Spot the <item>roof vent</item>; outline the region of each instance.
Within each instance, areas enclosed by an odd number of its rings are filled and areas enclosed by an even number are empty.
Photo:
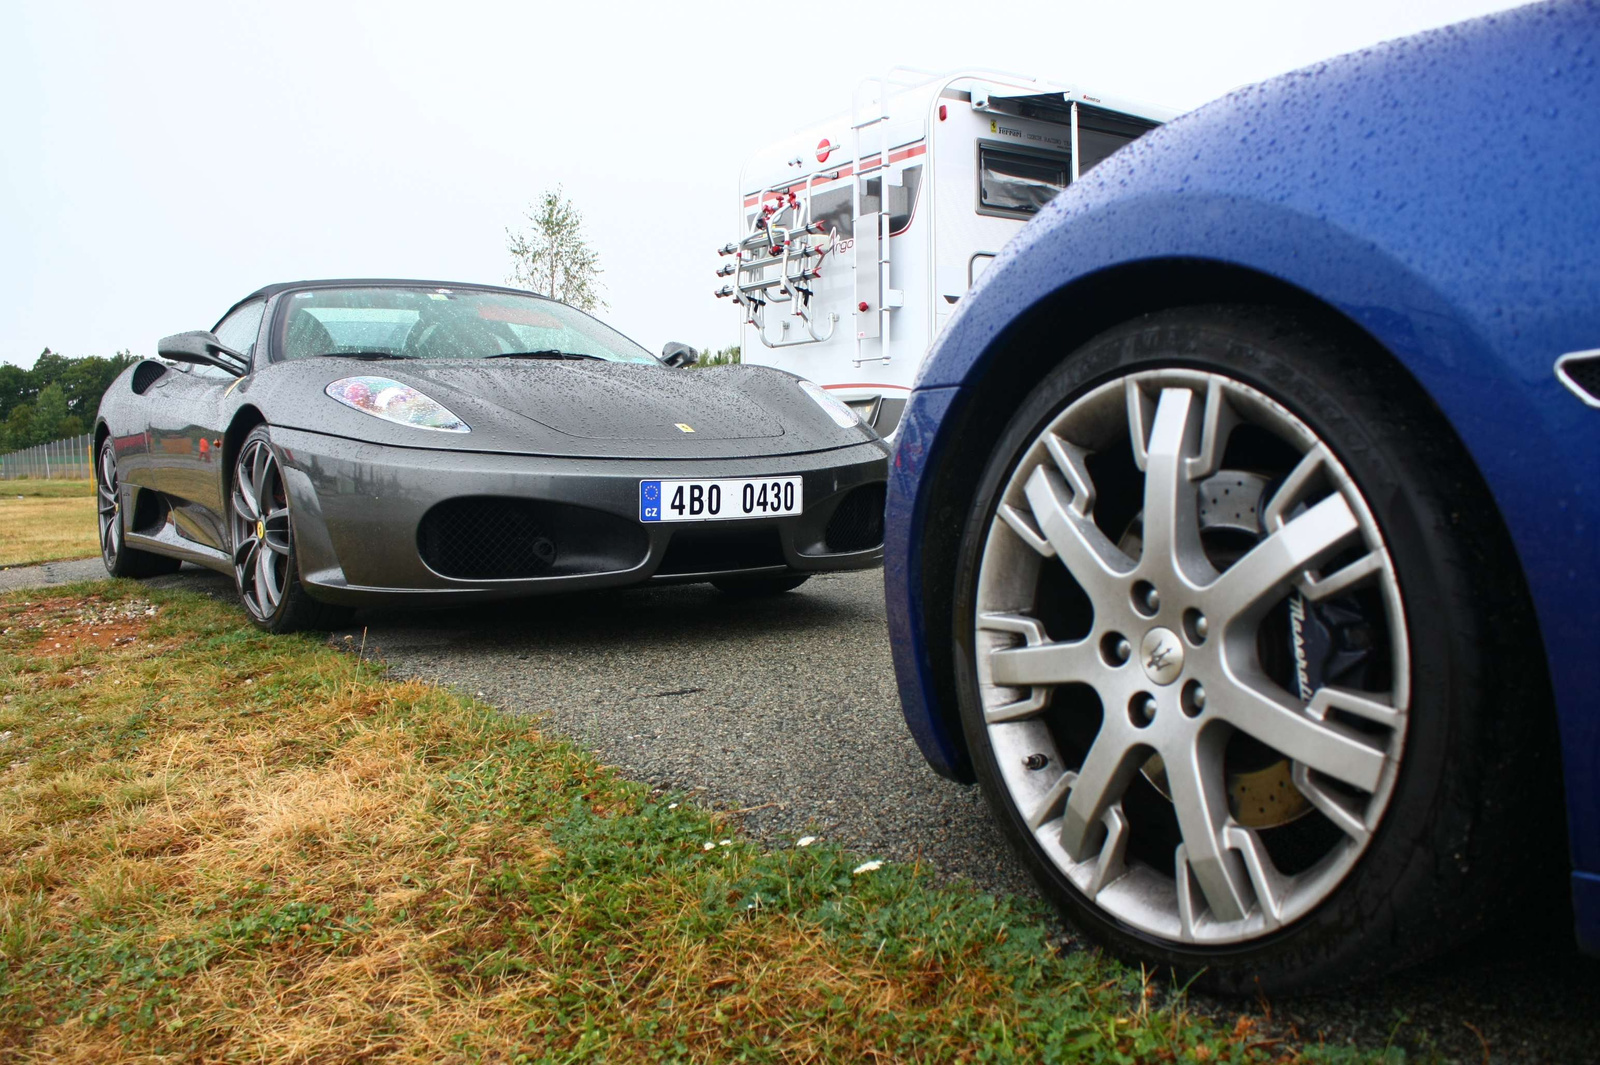
[[[1555,362],[1555,373],[1559,380],[1582,401],[1590,407],[1600,408],[1600,349],[1565,354]]]

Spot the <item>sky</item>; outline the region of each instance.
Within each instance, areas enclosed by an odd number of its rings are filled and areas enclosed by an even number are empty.
[[[1113,4],[1052,0],[1034,5],[820,0],[800,6],[728,3],[352,3],[282,0],[261,4],[8,0],[0,48],[0,359],[29,367],[44,347],[69,355],[152,354],[160,335],[209,326],[235,301],[266,282],[324,277],[375,276],[504,283],[511,272],[505,234],[543,190],[559,185],[581,211],[604,270],[605,319],[654,351],[670,340],[714,348],[737,342],[736,311],[713,297],[716,247],[738,235],[738,171],[753,150],[848,107],[855,84],[896,64],[933,69],[998,68],[1185,110],[1246,84],[1400,35],[1513,6],[1503,0],[1207,0],[1120,0]]]

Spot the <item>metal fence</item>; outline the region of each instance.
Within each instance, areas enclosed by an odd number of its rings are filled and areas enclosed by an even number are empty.
[[[31,479],[67,479],[82,480],[91,479],[93,474],[92,447],[92,435],[85,434],[39,445],[0,456],[0,480]]]

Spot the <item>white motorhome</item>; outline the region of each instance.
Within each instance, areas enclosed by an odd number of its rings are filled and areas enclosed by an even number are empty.
[[[742,360],[789,370],[822,385],[886,437],[894,433],[920,361],[956,304],[1006,241],[1056,194],[1119,147],[1174,116],[1174,112],[1019,76],[982,72],[944,74],[899,70],[860,85],[850,111],[795,133],[755,153],[740,176],[742,237],[722,247],[718,297],[732,299],[742,315]]]

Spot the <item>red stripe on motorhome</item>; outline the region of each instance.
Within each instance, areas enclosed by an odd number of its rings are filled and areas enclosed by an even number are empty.
[[[927,147],[924,142],[909,147],[889,152],[889,164],[897,163],[906,159],[925,154]],[[801,181],[786,188],[767,190],[766,195],[780,195],[805,192],[807,182]],[[847,165],[839,170],[838,176],[827,181],[841,180],[855,173],[853,165]],[[746,195],[744,202],[745,207],[755,206],[761,200],[757,194]],[[866,161],[875,165],[878,155],[866,156]]]

